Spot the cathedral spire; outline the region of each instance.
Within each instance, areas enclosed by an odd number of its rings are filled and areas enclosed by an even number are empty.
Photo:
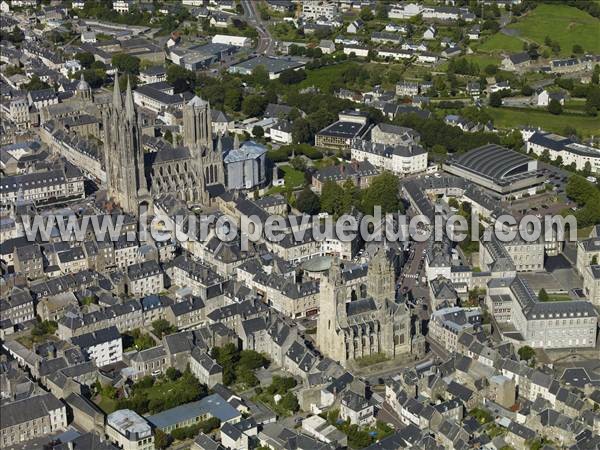
[[[113,107],[120,109],[121,109],[122,105],[120,89],[119,90],[118,70],[117,72],[116,70],[114,79],[113,100]]]
[[[234,138],[233,149],[239,149],[240,144],[239,139],[239,135],[236,133],[234,133]]]
[[[132,93],[130,79],[128,75],[125,102],[126,115],[128,119],[132,120],[133,119],[135,115],[133,98]]]

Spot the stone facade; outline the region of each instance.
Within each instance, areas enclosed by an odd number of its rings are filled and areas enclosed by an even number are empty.
[[[367,279],[367,293],[371,297],[364,297],[347,303],[346,288],[338,260],[334,260],[328,274],[322,278],[320,288],[320,313],[317,326],[317,343],[320,350],[327,356],[345,365],[352,360],[383,352],[388,358],[396,358],[411,352],[411,328],[410,315],[406,305],[395,301],[395,277],[393,267],[381,249],[370,263]]]

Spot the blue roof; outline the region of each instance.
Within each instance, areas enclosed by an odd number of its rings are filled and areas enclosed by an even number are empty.
[[[239,161],[254,159],[267,153],[267,148],[264,146],[253,141],[247,141],[241,144],[240,149],[234,149],[230,151],[224,159],[224,163],[229,163]]]
[[[148,417],[147,420],[156,427],[163,429],[193,418],[207,413],[220,419],[222,423],[226,422],[242,415],[218,394],[213,394],[198,401],[185,404]]]

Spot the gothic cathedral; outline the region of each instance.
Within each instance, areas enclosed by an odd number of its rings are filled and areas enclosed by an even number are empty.
[[[350,302],[338,260],[334,259],[327,275],[322,278],[320,286],[320,310],[317,327],[317,345],[322,353],[346,366],[348,361],[383,352],[388,358],[394,358],[411,353],[411,316],[406,304],[395,301],[395,277],[393,265],[389,260],[384,249],[380,249],[370,263],[367,278],[367,291],[365,297]]]
[[[103,110],[104,148],[109,198],[114,201],[126,212],[137,215],[139,205],[145,203],[150,207],[153,199],[168,194],[187,202],[206,205],[210,202],[209,189],[213,186],[224,185],[223,152],[220,135],[215,139],[212,132],[210,104],[196,96],[183,106],[183,146],[166,146],[156,152],[144,153],[140,123],[134,103],[131,88],[128,81],[124,105],[119,90],[118,75],[115,75],[115,84],[112,103]]]

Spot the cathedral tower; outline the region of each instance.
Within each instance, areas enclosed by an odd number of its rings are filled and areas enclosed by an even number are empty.
[[[141,133],[134,105],[130,82],[128,81],[124,105],[119,88],[118,74],[115,74],[114,86],[112,103],[107,106],[103,112],[104,150],[108,192],[109,199],[113,200],[127,213],[137,215],[140,205],[144,203],[150,209],[152,200],[148,191],[148,187],[144,169],[144,159],[141,141]]]
[[[371,261],[369,265],[367,276],[367,292],[374,300],[378,306],[384,305],[386,299],[393,302],[395,299],[395,273],[393,265],[388,258],[385,247],[381,247]]]
[[[335,360],[340,360],[345,359],[344,334],[340,333],[338,321],[338,309],[345,312],[346,294],[346,289],[338,258],[334,258],[331,263],[331,266],[327,274],[321,277],[320,285],[319,304],[319,314],[317,324],[317,346],[323,353]]]
[[[202,147],[208,147],[212,148],[212,124],[210,103],[204,100],[195,95],[189,102],[184,105],[183,110],[183,145],[189,148]]]

